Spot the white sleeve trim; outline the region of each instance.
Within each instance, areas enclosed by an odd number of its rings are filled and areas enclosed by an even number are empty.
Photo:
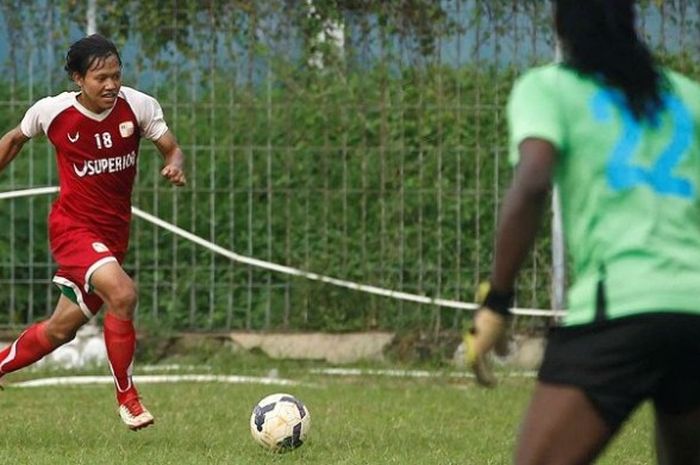
[[[75,100],[76,92],[65,92],[56,96],[50,97],[46,97],[38,101],[27,110],[20,124],[20,130],[26,137],[30,138],[35,136],[42,132],[47,135],[50,126],[54,119],[61,113],[72,106]]]
[[[158,101],[154,98],[146,94],[126,86],[122,86],[120,92],[129,105],[136,116],[139,127],[141,131],[141,135],[149,140],[156,141],[168,131],[168,127],[165,121],[162,109]]]

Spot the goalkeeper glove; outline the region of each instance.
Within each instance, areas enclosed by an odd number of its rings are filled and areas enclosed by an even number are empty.
[[[466,360],[468,366],[474,374],[478,383],[483,386],[490,387],[496,385],[496,379],[487,361],[487,356],[490,351],[495,349],[496,353],[504,356],[507,352],[508,339],[506,334],[508,321],[510,316],[509,309],[512,304],[513,292],[502,292],[491,290],[487,283],[482,283],[479,287],[477,294],[477,302],[481,305],[475,314],[472,326],[464,335],[464,341]]]

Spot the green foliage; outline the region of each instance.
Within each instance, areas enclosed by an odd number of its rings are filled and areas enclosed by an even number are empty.
[[[339,80],[330,74],[296,72],[294,78],[269,90],[251,93],[244,89],[214,88],[217,98],[235,94],[236,106],[211,112],[212,95],[204,93],[189,113],[179,113],[171,122],[183,146],[205,147],[215,141],[208,149],[190,155],[196,162],[191,174],[191,185],[175,196],[159,195],[155,214],[169,217],[178,205],[198,205],[191,213],[178,211],[178,224],[211,238],[223,246],[247,255],[341,278],[431,294],[441,291],[450,296],[465,285],[464,270],[470,270],[476,253],[487,266],[497,195],[486,182],[473,194],[476,179],[491,178],[495,168],[507,179],[507,166],[495,167],[490,151],[502,145],[503,121],[494,119],[492,112],[470,113],[475,91],[485,92],[478,80],[502,83],[482,98],[492,101],[504,98],[512,74],[491,70],[484,75],[472,69],[435,69],[425,71],[407,70],[392,78],[381,69]],[[281,286],[289,295],[270,290],[252,295],[251,315],[241,315],[234,326],[268,326],[263,316],[268,305],[279,318],[285,298],[291,302],[289,321],[270,321],[270,325],[322,329],[358,329],[377,326],[429,324],[433,316],[424,309],[412,307],[402,323],[392,316],[391,303],[358,293],[296,280],[290,284],[285,276],[254,271],[254,282],[270,282],[270,287]],[[181,262],[203,267],[202,272],[176,278],[175,290],[184,294],[199,282],[208,285],[211,266],[216,266],[216,282],[245,283],[251,270],[214,259],[208,251],[179,242],[170,250],[161,242],[141,251],[140,263],[170,263],[175,252]],[[160,180],[142,176],[135,203],[149,209]],[[142,155],[141,173],[156,172],[155,158]],[[159,280],[140,266],[139,280],[150,284]],[[462,238],[461,250],[453,250],[458,234],[467,237],[476,229],[481,239]],[[145,226],[134,242],[151,241],[151,229]],[[190,318],[177,304],[172,318]],[[199,293],[198,307],[209,307],[205,294]],[[242,293],[235,300],[249,297]]]
[[[189,186],[175,192],[157,176],[160,162],[153,145],[143,142],[135,205],[238,253],[323,274],[399,290],[471,300],[472,285],[487,276],[497,201],[510,173],[505,161],[503,106],[514,73],[510,70],[462,68],[407,69],[391,74],[381,66],[362,74],[351,74],[342,79],[333,74],[299,71],[273,86],[254,90],[225,83],[225,76],[214,76],[214,85],[201,94],[186,113],[169,106],[168,101],[187,101],[187,86],[173,86],[160,98],[171,126],[190,159]],[[129,265],[141,287],[141,319],[176,328],[273,327],[338,330],[451,325],[460,321],[454,311],[437,314],[428,308],[399,303],[229,263],[207,251],[135,220]],[[47,199],[36,199],[33,211],[26,200],[15,201],[16,209],[0,211],[2,222],[15,224],[15,260],[26,258],[31,243],[40,258],[48,255],[43,237]],[[45,140],[31,143],[31,152],[12,163],[14,176],[2,180],[3,187],[50,184],[51,170],[37,170],[38,157],[52,157]],[[490,103],[486,110],[477,103],[477,98]],[[217,101],[237,102],[218,107]],[[51,298],[44,293],[35,300]]]
[[[549,7],[536,0],[481,0],[372,2],[363,0],[314,0],[314,13],[289,0],[190,0],[117,3],[97,0],[98,29],[114,39],[125,52],[125,83],[156,95],[188,158],[189,186],[176,191],[157,176],[161,162],[153,145],[143,142],[134,204],[237,253],[330,276],[418,294],[471,301],[474,285],[488,276],[496,214],[503,189],[509,181],[504,106],[513,78],[525,65],[543,58],[535,51],[538,41],[550,46]],[[338,330],[459,327],[462,312],[403,303],[233,263],[136,218],[127,265],[141,289],[139,317],[144,325],[176,329],[315,329]],[[85,21],[85,1],[25,2],[2,0],[0,4],[9,43],[0,92],[0,126],[12,128],[35,99],[69,87],[59,60]],[[0,277],[9,287],[0,298],[0,324],[18,325],[50,312],[57,295],[48,285],[54,268],[46,239],[46,219],[50,198],[7,201],[0,210],[0,255]],[[43,139],[32,142],[0,178],[3,190],[57,184],[52,147]],[[549,307],[550,267],[548,227],[543,232],[519,280],[519,306]],[[343,50],[333,52],[317,36],[334,21],[346,26]],[[683,53],[663,53],[663,61],[698,76],[695,55],[687,46]],[[464,52],[467,62],[448,62],[440,47],[467,38]],[[662,10],[677,19],[688,2],[665,2]],[[323,53],[323,69],[308,65],[315,52]],[[524,41],[535,45],[525,54],[520,47]]]

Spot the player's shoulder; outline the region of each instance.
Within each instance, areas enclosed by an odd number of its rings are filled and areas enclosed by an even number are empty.
[[[684,74],[671,69],[664,69],[664,72],[673,89],[678,92],[691,93],[696,97],[700,96],[700,83]]]
[[[119,94],[121,98],[123,98],[134,113],[139,121],[146,121],[152,119],[155,115],[162,114],[162,111],[159,102],[153,97],[143,92],[130,87],[122,86]]]
[[[518,79],[519,80],[547,79],[551,79],[551,78],[560,74],[564,69],[561,64],[554,62],[543,65],[532,67],[523,72]]]
[[[581,80],[581,76],[574,71],[562,64],[555,62],[544,65],[531,68],[526,71],[516,79],[514,87],[531,88],[529,87],[552,88],[560,88],[563,86],[575,84]]]
[[[137,104],[141,104],[145,102],[151,102],[156,101],[155,97],[136,89],[129,87],[125,86],[121,86],[119,94],[123,98],[129,103]]]
[[[691,112],[696,121],[700,120],[700,83],[691,78],[686,75],[676,71],[668,69],[663,69],[669,88],[669,92],[678,97]]]
[[[35,102],[32,108],[38,111],[52,113],[54,114],[72,106],[74,104],[77,93],[75,92],[64,92],[53,96],[47,96]]]

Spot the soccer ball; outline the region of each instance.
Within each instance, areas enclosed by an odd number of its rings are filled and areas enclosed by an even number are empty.
[[[308,410],[302,402],[290,394],[279,393],[268,396],[259,401],[253,410],[250,420],[250,429],[254,440],[267,449],[277,452],[285,452],[301,446],[305,440],[310,427],[310,415]]]

